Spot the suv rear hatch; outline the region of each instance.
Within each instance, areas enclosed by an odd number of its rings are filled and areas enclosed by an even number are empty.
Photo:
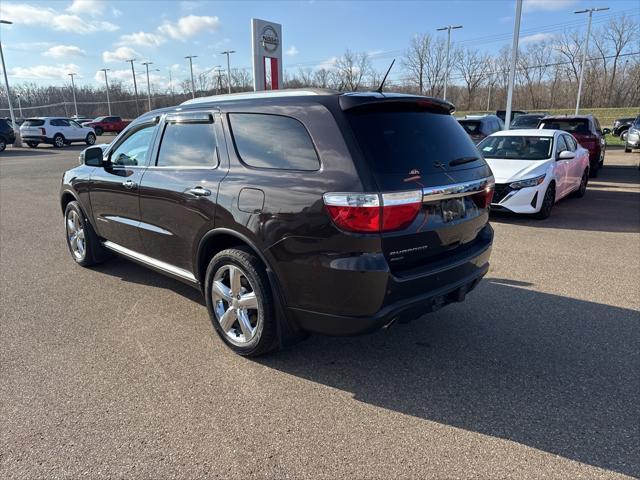
[[[488,244],[491,239],[479,234],[488,223],[488,208],[493,191],[493,178],[489,168],[469,137],[450,112],[453,108],[449,103],[418,97],[402,97],[365,103],[343,109],[360,148],[365,168],[370,171],[377,186],[380,206],[382,210],[380,231],[384,254],[395,275],[409,275],[426,267],[448,266],[483,242]]]
[[[43,119],[36,119],[28,119],[23,122],[20,128],[21,134],[23,136],[42,136],[46,135],[46,131],[44,127],[45,123]]]
[[[573,119],[567,118],[544,118],[540,123],[539,128],[562,130],[570,134],[585,148],[591,151],[597,147],[598,141],[597,137],[591,132],[588,119],[584,118],[577,118]]]

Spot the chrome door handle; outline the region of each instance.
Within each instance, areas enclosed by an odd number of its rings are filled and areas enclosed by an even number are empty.
[[[136,183],[131,180],[126,180],[128,181],[122,182],[122,184],[123,186],[128,189],[131,189],[137,186],[137,183]]]
[[[208,189],[201,186],[197,186],[188,190],[189,193],[196,196],[210,196],[212,192]]]

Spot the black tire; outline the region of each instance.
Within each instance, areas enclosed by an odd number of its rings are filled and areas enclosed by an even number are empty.
[[[265,354],[277,348],[277,320],[275,314],[273,295],[264,266],[258,257],[249,250],[241,248],[233,248],[221,251],[212,258],[206,271],[204,292],[208,311],[213,325],[220,338],[234,351],[242,356],[253,357]],[[258,308],[254,317],[256,323],[254,336],[244,345],[234,344],[231,339],[221,326],[215,311],[220,304],[214,304],[212,287],[216,274],[224,270],[225,266],[239,268],[255,294]],[[239,324],[239,319],[233,325]]]
[[[62,148],[65,144],[65,140],[63,136],[64,135],[57,133],[53,138],[53,144],[54,148]]]
[[[630,153],[632,152],[632,148],[628,147],[625,143],[625,153]]]
[[[104,132],[102,128],[100,127],[95,127],[94,129],[96,136],[100,136],[103,135]]]
[[[597,163],[591,167],[589,173],[590,178],[597,178],[598,176],[599,171],[600,167],[600,163]]]
[[[109,257],[109,253],[102,245],[91,225],[77,201],[72,201],[66,207],[64,216],[65,226],[65,236],[70,253],[74,261],[83,267],[87,267],[101,263]],[[77,255],[72,246],[72,241],[70,237],[70,228],[69,221],[74,213],[76,214],[84,233],[84,255]]]
[[[4,151],[6,149],[7,143],[5,139],[1,137],[0,138],[0,152]]]
[[[39,144],[38,142],[28,141],[27,144],[30,148],[37,148]]]
[[[553,207],[555,203],[555,184],[551,183],[547,188],[544,195],[543,200],[540,211],[534,214],[535,219],[545,219],[549,217],[551,213]]]
[[[580,185],[579,189],[573,192],[572,196],[576,198],[580,198],[584,197],[585,193],[586,193],[589,175],[588,173],[588,169],[585,169],[582,176]]]
[[[85,143],[90,146],[94,145],[96,141],[96,135],[95,135],[92,133],[88,133],[85,140]]]

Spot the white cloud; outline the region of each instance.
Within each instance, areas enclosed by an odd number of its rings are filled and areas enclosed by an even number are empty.
[[[327,59],[322,62],[316,66],[316,69],[332,69],[334,68],[337,61],[338,61],[338,57],[334,56]]]
[[[42,54],[54,58],[62,58],[74,56],[85,56],[86,52],[80,48],[76,46],[70,45],[57,45],[51,47]]]
[[[44,65],[40,65],[28,67],[15,67],[9,70],[9,76],[16,77],[22,79],[67,79],[70,72],[76,72],[80,69],[78,65],[72,64],[66,64],[62,65],[52,66]]]
[[[285,55],[292,56],[298,55],[299,51],[295,46],[296,45],[292,45],[285,51]]]
[[[106,31],[110,32],[118,29],[118,26],[106,21],[89,21],[76,15],[60,14],[51,8],[26,4],[3,3],[0,5],[0,13],[3,19],[10,20],[17,24],[32,25],[38,25],[54,29],[54,30],[71,32],[79,34],[86,34],[101,31]]]
[[[218,29],[220,25],[220,19],[216,16],[201,16],[189,15],[179,19],[177,23],[166,22],[158,28],[159,31],[170,36],[175,39],[182,40],[186,38],[191,37],[203,31],[214,31]]]
[[[524,0],[523,5],[523,9],[525,12],[540,11],[556,11],[568,9],[568,8],[577,3],[577,0]]]
[[[114,51],[104,51],[102,54],[102,58],[105,63],[124,61],[136,58],[140,58],[141,55],[133,49],[129,47],[119,47]]]
[[[121,83],[127,86],[133,87],[132,73],[130,69],[125,69],[110,70],[107,74],[110,85],[113,83]],[[168,81],[163,76],[150,71],[149,78],[152,89],[152,95],[154,90],[168,87]],[[142,100],[142,95],[146,95],[146,73],[141,73],[136,76],[139,95]],[[104,72],[100,70],[95,71],[94,80],[104,86]],[[140,72],[144,72],[143,68]]]
[[[551,33],[537,33],[520,38],[520,43],[523,44],[536,43],[548,40],[551,40],[555,38],[555,34]]]
[[[85,15],[96,16],[101,15],[104,11],[107,3],[103,0],[73,0],[72,4],[65,10],[77,15]]]
[[[112,15],[116,18],[120,17],[123,13],[122,11],[114,7],[112,7],[111,11]]]
[[[131,45],[131,44],[148,47],[156,47],[160,45],[165,42],[165,38],[160,35],[154,33],[142,32],[143,31],[135,33],[122,35],[118,44],[121,45]]]

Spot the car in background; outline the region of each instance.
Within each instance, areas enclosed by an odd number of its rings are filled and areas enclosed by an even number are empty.
[[[13,128],[11,122],[5,119],[0,119],[0,152],[4,151],[7,145],[15,143],[15,133]]]
[[[628,134],[626,135],[625,146],[625,153],[630,153],[634,149],[640,148],[640,116],[636,117],[628,130]]]
[[[541,129],[562,130],[569,133],[585,148],[589,151],[590,165],[589,173],[592,178],[597,177],[599,169],[603,167],[604,163],[606,146],[605,135],[611,131],[608,129],[602,129],[596,117],[592,115],[561,115],[557,116],[548,116],[539,121],[538,128]]]
[[[476,144],[491,134],[504,128],[504,124],[501,119],[494,115],[468,115],[463,118],[457,120],[471,138]]]
[[[57,148],[61,148],[74,142],[83,142],[89,145],[94,145],[96,140],[96,134],[92,128],[82,126],[76,122],[68,118],[60,117],[39,117],[26,119],[20,128],[20,133],[23,141],[31,148],[35,148],[41,143],[50,144]]]
[[[100,136],[104,133],[113,133],[118,134],[128,126],[131,122],[127,120],[122,120],[122,118],[118,116],[101,116],[103,117],[98,117],[91,121],[83,123],[82,125],[93,128],[96,135]]]
[[[495,188],[491,206],[494,210],[505,210],[516,213],[531,214],[540,219],[549,217],[554,204],[562,198],[572,193],[579,198],[585,195],[589,173],[589,152],[578,144],[574,137],[560,130],[534,129],[526,130],[508,130],[495,133],[482,141],[477,147],[489,165],[495,177]]]
[[[511,115],[511,119],[512,121],[516,118],[521,115],[527,114],[529,112],[525,111],[517,110],[512,110]],[[496,112],[496,116],[502,120],[503,124],[506,120],[506,110],[497,110]]]
[[[627,117],[625,118],[621,118],[615,119],[612,127],[611,132],[613,136],[620,137],[622,141],[626,141],[626,136],[629,129],[634,121],[636,117]]]
[[[528,113],[517,116],[510,124],[510,129],[533,129],[537,128],[538,122],[548,114],[542,113]]]

